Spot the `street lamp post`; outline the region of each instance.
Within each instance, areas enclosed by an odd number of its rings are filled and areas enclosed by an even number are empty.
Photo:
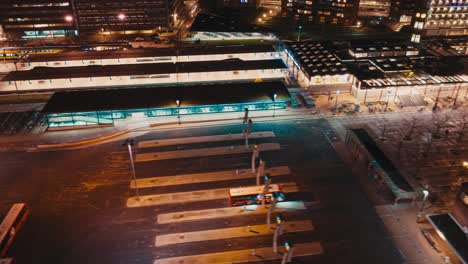
[[[276,92],[273,96],[273,119],[275,116],[276,102],[277,95]]]
[[[134,144],[134,139],[129,138],[125,141],[124,145],[127,145],[130,159],[131,166],[133,179],[136,193],[137,199],[138,200],[140,200],[139,190],[138,188],[136,176],[135,167],[133,158],[132,147]]]
[[[389,103],[390,93],[391,95],[391,90],[387,90],[387,99],[386,106],[384,112],[387,112],[388,107]]]
[[[126,15],[122,13],[120,13],[119,15],[118,13],[118,17],[117,15],[118,19],[122,22],[122,28],[124,32],[124,39],[126,36],[126,31],[124,25],[124,20],[126,19]]]
[[[269,230],[271,227],[271,215],[274,211],[276,206],[277,201],[276,197],[272,194],[271,198],[270,199],[270,206],[267,213],[267,224]]]
[[[417,222],[419,222],[421,220],[423,209],[424,211],[425,203],[429,194],[429,191],[425,189],[423,191],[422,189],[423,197],[423,198],[420,209],[419,210],[417,216]]]
[[[301,34],[302,26],[301,24],[298,28],[298,36],[297,41],[300,42]]]
[[[258,146],[256,143],[253,147],[253,150],[251,160],[251,169],[252,173],[255,173],[256,170],[255,165],[256,160],[259,156],[259,151]],[[257,185],[259,185],[258,183]]]
[[[335,104],[334,108],[336,108],[334,110],[336,114],[337,109],[338,99],[340,93],[339,89],[337,92],[336,90],[336,95]]]
[[[177,112],[178,116],[177,115],[178,121],[179,126],[181,124],[180,115],[180,101],[178,100],[176,100],[177,110],[178,108]]]

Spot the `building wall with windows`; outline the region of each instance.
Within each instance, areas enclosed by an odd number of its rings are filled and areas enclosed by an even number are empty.
[[[449,36],[468,35],[468,0],[422,0],[418,6],[418,11],[414,14],[412,26],[413,29],[412,42],[420,42],[421,37],[428,36]]]
[[[324,0],[287,0],[289,1],[286,5],[286,9],[291,16],[302,24],[306,23],[327,24],[352,25],[356,23],[359,1],[360,0],[330,0],[332,1]]]
[[[59,37],[77,34],[72,4],[70,0],[2,0],[0,3],[0,23],[3,27],[3,29],[9,38],[14,38],[18,36],[23,36],[23,38]]]
[[[257,8],[260,0],[217,0],[217,7],[218,9],[229,8]]]
[[[112,32],[112,34],[124,33],[150,33],[156,30],[169,28],[178,23],[184,15],[184,2],[179,0],[77,0],[1,0],[0,4],[0,22],[6,32],[24,38],[37,38],[69,36],[84,32]]]
[[[388,17],[390,12],[390,6],[391,2],[388,0],[360,0],[359,3],[358,17]]]
[[[78,20],[80,31],[89,31],[94,32],[99,30],[108,31],[137,30],[153,30],[160,26],[164,28],[172,26],[177,20],[176,9],[180,4],[180,0],[121,0],[117,1],[113,0],[101,0],[97,1],[81,0],[74,0],[74,3]]]

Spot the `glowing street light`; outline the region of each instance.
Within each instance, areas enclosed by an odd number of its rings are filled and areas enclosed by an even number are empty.
[[[468,169],[468,161],[463,161],[462,164],[463,167],[467,169]]]
[[[264,19],[265,17],[266,19],[267,15],[265,13],[262,15]]]
[[[126,15],[122,13],[118,14],[117,18],[121,21],[125,20],[126,19]]]
[[[297,41],[300,42],[301,34],[302,26],[301,24],[298,28],[298,36]]]
[[[421,205],[421,206],[417,214],[417,220],[415,220],[419,223],[421,221],[422,213],[424,209],[426,200],[429,194],[429,191],[427,189],[423,189],[422,191],[423,195],[423,199]]]
[[[262,22],[262,19],[260,18],[258,18],[258,22]]]
[[[70,23],[71,22],[73,21],[73,16],[69,15],[66,15],[64,18],[65,21]]]

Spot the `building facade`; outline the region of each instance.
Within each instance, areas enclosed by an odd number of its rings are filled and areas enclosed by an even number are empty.
[[[23,1],[17,0],[2,0],[0,3],[0,22],[6,35],[10,38],[14,38],[14,36],[23,36],[23,38],[31,38],[58,37],[78,34],[76,25],[76,21],[73,10],[72,3],[70,0],[27,0]]]
[[[217,8],[219,9],[228,8],[232,8],[236,9],[241,8],[257,8],[260,0],[217,0]]]
[[[358,16],[361,17],[388,17],[390,12],[390,6],[391,2],[388,0],[360,0],[359,5]]]
[[[408,25],[412,22],[411,21],[412,17],[415,12],[416,4],[416,0],[393,0],[391,1],[390,12],[390,17],[393,21]]]
[[[417,11],[414,15],[412,25],[413,32],[412,39],[413,42],[420,42],[421,37],[430,36],[459,36],[468,35],[468,0],[422,0],[418,4]]]
[[[300,23],[330,24],[349,25],[354,25],[357,20],[357,16],[359,4],[359,0],[308,0],[304,1],[300,0],[288,0],[286,7],[287,12],[296,19]]]
[[[97,0],[93,1],[83,0],[5,0],[0,2],[0,20],[6,33],[12,37],[31,38],[61,37],[77,35],[81,33],[98,32],[110,34],[127,33],[150,33],[154,31],[172,27],[181,19],[184,13],[183,1],[179,0]]]

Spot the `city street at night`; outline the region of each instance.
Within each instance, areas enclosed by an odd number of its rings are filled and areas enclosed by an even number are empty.
[[[188,200],[177,195],[182,202],[175,201],[153,205],[127,207],[127,202],[136,197],[135,186],[130,184],[132,175],[127,147],[122,140],[91,147],[69,150],[17,153],[11,152],[1,153],[1,192],[7,194],[1,204],[1,210],[7,210],[11,203],[21,201],[30,204],[30,214],[10,251],[20,263],[160,263],[175,257],[239,251],[244,250],[245,260],[250,256],[251,249],[258,248],[256,263],[277,263],[282,255],[270,261],[261,261],[262,248],[272,248],[272,235],[263,231],[245,236],[234,230],[253,229],[266,224],[266,211],[247,214],[241,205],[238,214],[226,210],[226,215],[209,215],[211,209],[229,208],[228,199],[219,197]],[[274,216],[280,211],[286,222],[285,234],[279,238],[281,253],[283,241],[287,241],[298,245],[297,253],[304,253],[304,257],[294,257],[294,263],[402,263],[403,257],[395,247],[384,225],[354,179],[350,171],[337,155],[329,140],[330,125],[323,119],[316,120],[284,121],[254,123],[252,132],[272,132],[263,137],[251,138],[249,144],[279,144],[280,149],[261,151],[260,156],[266,164],[266,171],[272,170],[272,184],[295,183],[296,191],[286,194],[286,202],[279,203]],[[188,143],[183,141],[171,140],[166,146],[154,147],[144,141],[215,135],[241,134],[241,124],[166,131],[152,131],[135,138],[134,156],[149,153],[206,149],[204,156],[135,162],[141,200],[145,196],[184,193],[191,195],[201,191],[255,185],[255,175],[240,177],[249,171],[251,152],[209,156],[207,153],[213,148],[244,147],[244,139]],[[193,180],[172,176],[231,171],[225,178],[193,177]],[[200,216],[174,221],[167,217],[174,213],[180,214],[205,209]],[[161,181],[162,176],[173,177],[163,184],[153,185],[143,179],[155,177]],[[163,238],[177,233],[193,234],[185,239]],[[196,232],[210,232],[215,234],[194,238]],[[287,227],[289,222],[299,223],[304,222],[306,226]],[[300,250],[301,243],[311,243],[316,246]],[[239,170],[239,180],[232,172]],[[294,203],[305,206],[289,206]]]

